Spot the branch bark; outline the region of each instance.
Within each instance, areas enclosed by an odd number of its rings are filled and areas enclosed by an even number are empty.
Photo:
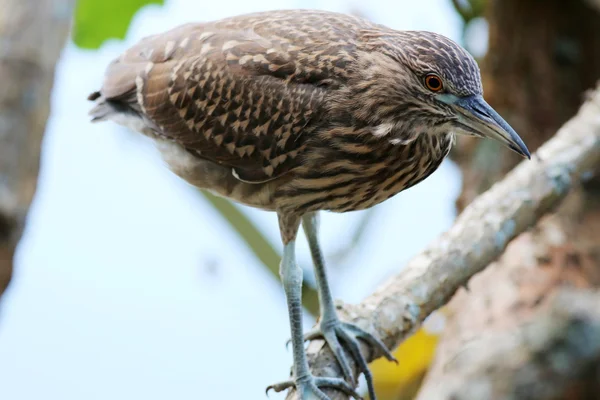
[[[23,230],[27,212],[36,188],[41,143],[49,110],[49,101],[54,75],[55,64],[66,39],[75,0],[40,0],[34,1],[12,0],[0,0],[0,68],[0,81],[2,85],[0,92],[0,296],[9,284],[12,273],[14,252]]]
[[[466,351],[468,357],[458,352],[434,374],[429,375],[418,396],[417,400],[445,399],[462,400],[483,400],[494,399],[517,400],[546,400],[583,398],[588,399],[596,398],[600,385],[599,375],[600,351],[600,290],[563,289],[555,292],[546,308],[533,319],[514,328],[486,335],[482,338],[476,338]],[[595,382],[592,389],[581,383],[588,381]]]
[[[575,116],[561,128],[557,134],[537,151],[531,161],[523,161],[501,181],[473,201],[457,219],[453,227],[434,242],[423,252],[411,260],[399,274],[391,278],[374,293],[357,306],[340,306],[343,316],[380,337],[392,349],[418,328],[427,316],[448,302],[459,288],[465,286],[471,277],[483,270],[492,262],[500,256],[510,241],[536,224],[541,217],[558,206],[573,186],[589,177],[600,160],[600,87],[589,94],[588,99]],[[318,376],[342,376],[334,356],[321,340],[311,342],[307,350],[312,372]],[[371,362],[382,354],[369,354],[369,349],[363,344],[361,349]],[[339,392],[331,391],[327,393],[333,400],[348,398]],[[298,398],[292,390],[286,399]],[[358,374],[354,364],[353,371],[355,378]]]
[[[595,398],[600,389],[600,334],[599,330],[600,310],[597,302],[600,298],[600,258],[586,244],[586,236],[572,211],[580,212],[581,189],[572,191],[556,212],[543,218],[534,229],[521,235],[511,243],[500,259],[470,281],[469,292],[459,291],[445,308],[446,324],[436,351],[436,355],[420,391],[419,399],[465,399],[474,400],[501,399],[570,400]],[[587,298],[589,293],[596,293],[596,306],[591,305],[584,315],[580,314],[579,297]],[[561,222],[566,220],[574,226],[569,230]]]

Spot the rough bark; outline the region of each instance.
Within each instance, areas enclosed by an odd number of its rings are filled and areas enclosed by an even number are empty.
[[[475,337],[467,344],[461,346],[467,353],[456,353],[442,365],[437,363],[438,370],[429,376],[416,400],[450,399],[457,400],[484,400],[495,399],[518,400],[573,399],[578,398],[597,399],[600,392],[600,297],[599,290],[584,290],[560,289],[552,294],[535,318],[507,329],[496,330],[493,334],[487,332],[481,337]],[[590,386],[586,382],[595,382]]]
[[[555,347],[571,341],[569,335],[575,331],[563,325],[563,318],[577,318],[575,307],[572,314],[555,315],[548,308],[556,294],[568,290],[587,290],[600,287],[600,233],[596,228],[600,224],[598,194],[576,187],[566,199],[556,213],[544,217],[535,228],[515,239],[499,260],[469,282],[469,292],[460,291],[447,306],[448,317],[446,329],[439,343],[435,360],[423,384],[419,399],[539,399],[595,399],[600,391],[600,355],[593,349],[597,344],[583,337],[578,346]],[[530,326],[544,326],[544,332],[524,338],[522,334],[531,330]],[[600,335],[585,321],[573,329],[589,329],[595,339]],[[593,310],[596,318],[600,318],[600,308]],[[561,364],[558,369],[552,364],[553,360]],[[537,386],[541,380],[546,386]]]
[[[536,227],[513,241],[501,258],[469,283],[470,292],[459,292],[447,307],[450,315],[433,364],[421,390],[420,399],[570,399],[594,399],[600,391],[600,360],[591,341],[581,339],[579,347],[552,347],[570,340],[567,319],[577,317],[577,308],[556,314],[553,301],[567,289],[584,290],[600,287],[600,181],[598,163],[589,166],[586,179],[576,186],[556,212],[543,218]],[[489,53],[482,64],[486,97],[492,106],[498,109],[524,138],[530,148],[535,148],[580,105],[584,93],[600,76],[600,15],[589,1],[577,1],[492,0],[486,14],[490,27]],[[463,191],[457,203],[460,210],[492,182],[500,178],[516,161],[504,153],[470,142],[458,150],[457,160],[464,174]],[[533,326],[545,326],[546,331],[528,337],[525,343],[522,334]],[[537,384],[540,380],[546,384],[545,388]],[[562,363],[558,369],[552,362]]]
[[[417,329],[426,317],[450,300],[456,291],[500,256],[510,241],[534,225],[545,214],[553,210],[581,180],[589,179],[592,168],[600,162],[600,89],[592,93],[580,112],[537,152],[531,161],[525,161],[514,169],[509,175],[471,203],[457,219],[451,229],[439,238],[422,253],[410,261],[397,276],[393,277],[358,306],[344,308],[345,317],[377,335],[391,348],[395,348],[400,342]],[[313,341],[307,350],[313,374],[320,376],[342,376],[330,349],[320,341]],[[370,354],[364,345],[362,350],[370,362],[381,354]],[[338,392],[329,392],[332,399],[348,398]],[[290,391],[288,399],[296,398],[295,393]]]
[[[0,74],[1,89],[0,94],[0,296],[9,284],[12,273],[14,252],[23,231],[26,215],[36,188],[39,165],[40,147],[49,111],[49,101],[54,75],[55,64],[66,39],[75,0],[40,0],[34,1],[12,0],[0,0]]]

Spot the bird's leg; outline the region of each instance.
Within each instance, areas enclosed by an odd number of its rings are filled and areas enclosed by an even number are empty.
[[[329,286],[323,258],[318,239],[318,215],[314,213],[303,215],[302,222],[303,228],[307,237],[314,265],[320,305],[320,320],[318,325],[304,336],[304,340],[311,340],[318,337],[324,338],[338,360],[345,378],[355,384],[349,362],[344,351],[344,347],[348,349],[352,357],[357,364],[359,369],[364,373],[367,383],[370,399],[375,400],[372,377],[365,358],[360,351],[360,346],[357,339],[363,339],[373,348],[381,352],[389,361],[396,361],[393,356],[381,340],[353,324],[340,321],[337,314]]]
[[[296,263],[295,256],[295,236],[299,223],[298,218],[292,240],[286,233],[288,227],[282,227],[282,234],[284,242],[284,248],[282,260],[280,266],[280,274],[282,279],[287,300],[291,333],[291,339],[293,351],[293,379],[284,382],[269,386],[267,392],[272,389],[278,392],[293,387],[297,390],[301,400],[330,400],[318,387],[331,387],[342,391],[350,396],[360,399],[360,397],[347,382],[339,378],[315,377],[311,374],[305,353],[302,321],[303,313],[301,299],[303,271]],[[280,215],[280,225],[283,219]]]

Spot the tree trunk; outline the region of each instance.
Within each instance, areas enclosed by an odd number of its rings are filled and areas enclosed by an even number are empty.
[[[448,326],[440,342],[436,358],[425,381],[420,398],[491,399],[596,399],[600,390],[600,352],[595,348],[600,309],[592,307],[581,314],[576,304],[570,309],[564,298],[575,299],[590,293],[600,296],[594,289],[600,287],[600,167],[586,172],[584,182],[574,190],[555,213],[544,218],[528,232],[515,239],[500,260],[470,281],[468,291],[460,291],[449,304]],[[591,0],[490,0],[486,12],[490,32],[488,53],[481,64],[486,99],[519,133],[532,152],[547,140],[562,124],[576,113],[589,89],[593,88],[600,75],[600,12]],[[463,173],[463,190],[456,205],[460,211],[479,193],[491,186],[520,160],[490,141],[464,140],[453,154]],[[583,326],[591,336],[580,335],[573,346],[566,346]],[[488,391],[473,392],[472,388],[484,388]],[[588,304],[599,304],[586,297]],[[576,291],[565,296],[565,290]]]
[[[41,143],[49,110],[49,102],[54,76],[55,64],[66,39],[75,0],[38,0],[34,1],[14,0],[0,0],[0,38],[1,42],[0,63],[0,146],[0,296],[11,281],[14,252],[22,234],[28,209],[36,189]]]
[[[489,46],[487,55],[481,64],[485,98],[518,132],[532,152],[551,137],[561,125],[574,115],[582,102],[584,92],[593,87],[600,76],[600,13],[583,0],[490,0],[485,13],[489,26]],[[456,204],[461,211],[478,193],[483,192],[519,162],[519,156],[505,150],[497,143],[487,140],[461,138],[453,156],[460,166],[464,177],[463,190]]]

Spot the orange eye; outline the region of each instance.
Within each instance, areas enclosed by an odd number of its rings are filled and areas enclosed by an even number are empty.
[[[434,92],[438,92],[442,90],[443,86],[442,81],[440,77],[434,74],[430,74],[425,77],[425,84],[428,89]]]

